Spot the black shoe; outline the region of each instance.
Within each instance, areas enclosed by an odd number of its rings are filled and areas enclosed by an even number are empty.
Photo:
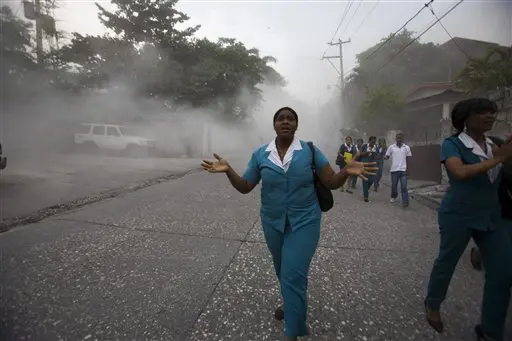
[[[369,200],[368,198],[364,198],[364,202],[367,202],[368,204]]]
[[[475,332],[477,336],[477,340],[480,341],[497,341],[485,334],[480,325],[477,325],[475,328]]]
[[[482,264],[481,255],[479,249],[476,247],[472,247],[474,248],[471,248],[470,258],[471,264],[474,269],[478,271],[481,271],[482,269]]]
[[[275,311],[274,316],[276,320],[281,321],[284,319],[284,311],[282,307],[280,305]]]
[[[444,329],[444,325],[442,321],[437,321],[431,320],[428,316],[428,312],[429,310],[427,305],[427,301],[425,300],[424,302],[426,317],[428,323],[436,332],[441,333],[442,333]]]

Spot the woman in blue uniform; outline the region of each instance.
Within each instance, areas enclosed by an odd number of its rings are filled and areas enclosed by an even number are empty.
[[[452,125],[458,132],[443,142],[441,150],[441,161],[445,166],[450,181],[450,185],[439,209],[438,216],[440,235],[440,250],[431,273],[425,305],[427,321],[437,332],[442,332],[444,326],[440,313],[440,307],[445,298],[454,269],[472,237],[480,249],[486,274],[480,324],[475,330],[480,340],[489,340],[502,341],[512,282],[512,243],[508,235],[509,222],[502,219],[498,190],[501,182],[501,164],[512,155],[512,143],[506,144],[500,147],[495,146],[484,134],[493,127],[498,109],[495,103],[489,100],[477,98],[457,103],[451,113]]]
[[[215,154],[216,161],[203,161],[202,167],[212,173],[225,173],[235,189],[244,194],[251,192],[262,179],[260,214],[263,230],[267,245],[271,253],[277,277],[280,283],[284,306],[284,326],[285,340],[292,341],[308,334],[307,317],[307,298],[308,272],[311,260],[316,250],[320,235],[321,212],[315,190],[312,169],[312,162],[316,167],[321,182],[330,189],[336,189],[342,186],[350,175],[363,177],[375,174],[376,169],[374,164],[351,161],[339,172],[335,173],[323,153],[315,147],[315,160],[312,160],[312,154],[307,143],[298,139],[295,135],[298,125],[298,116],[293,109],[286,107],[278,110],[274,116],[274,127],[277,137],[267,144],[257,149],[252,155],[245,173],[241,177],[232,169],[227,161]]]

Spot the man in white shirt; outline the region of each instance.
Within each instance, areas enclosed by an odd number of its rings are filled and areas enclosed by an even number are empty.
[[[385,159],[391,158],[391,167],[390,171],[392,184],[391,189],[391,201],[393,204],[398,196],[398,183],[400,183],[402,199],[402,205],[406,208],[409,204],[409,199],[407,185],[407,159],[412,156],[410,147],[404,144],[404,134],[399,132],[396,136],[396,143],[391,145],[387,150],[385,157]]]

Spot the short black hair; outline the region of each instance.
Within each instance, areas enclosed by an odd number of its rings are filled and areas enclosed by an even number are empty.
[[[377,137],[375,136],[371,136],[370,135],[369,140],[373,139],[377,140]]]
[[[472,98],[463,100],[456,103],[451,112],[451,117],[452,125],[456,131],[456,135],[458,135],[464,131],[466,122],[469,117],[476,114],[482,114],[488,112],[495,113],[499,111],[497,104],[493,101],[486,98]]]
[[[286,110],[291,112],[295,119],[298,124],[298,116],[295,110],[289,107],[283,107],[279,109],[278,109],[274,115],[273,120],[274,125],[277,119],[279,114],[284,111]]]

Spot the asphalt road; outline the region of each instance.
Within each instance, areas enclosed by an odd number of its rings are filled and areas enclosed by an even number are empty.
[[[101,193],[118,189],[127,186],[142,185],[146,182],[158,178],[178,175],[197,167],[199,160],[191,159],[140,158],[140,159],[73,154],[47,154],[43,156],[31,155],[23,158],[14,156],[8,158],[8,166],[0,175],[0,225],[10,225],[22,220],[28,216],[38,217],[45,214],[44,210],[74,201],[78,204],[85,202],[92,196],[96,196]]]
[[[1,265],[0,340],[135,340],[202,341],[279,340],[281,325],[273,320],[272,314],[280,299],[269,254],[264,243],[258,218],[259,191],[243,196],[232,190],[224,176],[206,174],[201,171],[51,217],[35,224],[14,228],[0,235]],[[408,210],[388,203],[387,189],[383,187],[382,192],[372,193],[370,204],[364,203],[358,194],[335,193],[336,207],[324,217],[321,243],[313,262],[310,275],[309,312],[312,334],[307,341],[354,340],[475,340],[472,331],[478,319],[484,276],[470,269],[468,253],[462,258],[443,309],[446,325],[446,333],[440,337],[426,325],[422,304],[425,284],[438,247],[438,237],[435,212],[413,200]]]

